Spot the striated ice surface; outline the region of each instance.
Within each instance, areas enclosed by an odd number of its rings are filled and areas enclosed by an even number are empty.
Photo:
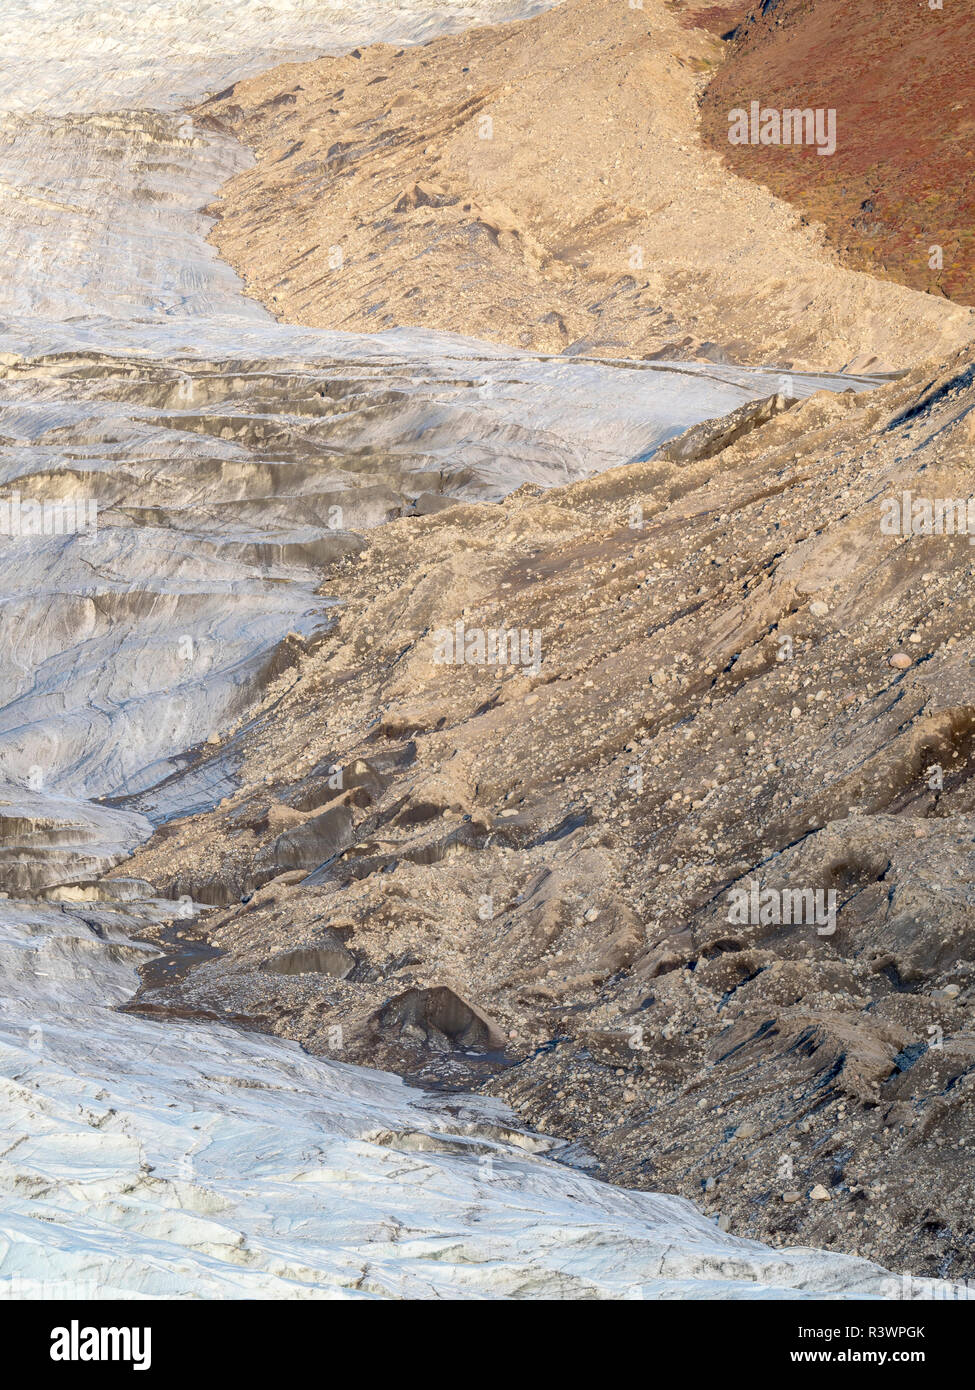
[[[216,90],[242,77],[287,61],[305,61],[323,54],[371,42],[416,43],[478,23],[495,23],[523,18],[552,7],[556,0],[234,0],[156,0],[146,5],[127,0],[3,0],[4,46],[8,62],[0,80],[0,105],[10,110],[101,111],[132,107],[169,107],[188,104],[206,90]]]
[[[135,966],[148,950],[125,940],[134,923],[162,915],[172,905],[142,902],[65,907],[0,904],[0,1092],[5,1120],[0,1152],[0,1297],[335,1297],[712,1298],[885,1297],[896,1282],[870,1262],[808,1250],[780,1252],[724,1234],[684,1199],[623,1191],[553,1161],[551,1141],[520,1131],[503,1105],[483,1099],[431,1097],[388,1075],[308,1056],[289,1043],[204,1023],[158,1022],[114,1010],[134,992]]]
[[[771,393],[870,383],[710,365],[546,360],[478,342],[408,329],[367,338],[277,325],[206,243],[206,203],[250,156],[226,137],[195,130],[184,107],[255,69],[375,40],[411,43],[471,22],[526,16],[545,6],[508,0],[414,0],[370,5],[329,0],[171,0],[149,5],[88,0],[0,0],[6,58],[0,74],[0,500],[97,504],[97,527],[80,533],[0,534],[0,888],[0,1026],[0,1296],[526,1296],[603,1297],[882,1296],[890,1289],[876,1266],[818,1252],[776,1252],[721,1232],[686,1201],[610,1188],[548,1157],[558,1146],[524,1133],[496,1103],[424,1095],[392,1077],[310,1057],[283,1042],[200,1021],[156,1021],[122,1011],[150,949],[130,939],[142,926],[172,917],[173,904],[79,887],[52,901],[54,885],[90,883],[171,816],[210,806],[235,784],[234,741],[205,763],[198,749],[213,732],[241,726],[269,679],[287,669],[281,638],[311,639],[330,623],[330,598],[317,592],[324,563],[361,546],[360,533],[435,493],[492,503],[525,481],[551,486],[642,455],[690,425]]]

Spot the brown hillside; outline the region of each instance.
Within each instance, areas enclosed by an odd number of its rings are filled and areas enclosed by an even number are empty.
[[[971,100],[975,82],[975,3],[971,0],[945,0],[944,9],[930,10],[926,0],[768,0],[754,7],[730,44],[727,59],[710,84],[702,108],[702,134],[736,172],[760,182],[822,224],[847,264],[965,304],[975,304],[975,190],[971,152],[975,121]],[[821,158],[813,147],[731,145],[728,140],[728,112],[756,100],[770,108],[835,108],[839,143],[834,155]],[[929,266],[932,246],[942,247],[943,268]]]

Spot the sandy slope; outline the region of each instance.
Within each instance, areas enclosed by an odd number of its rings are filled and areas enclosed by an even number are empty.
[[[696,100],[722,54],[722,41],[658,0],[636,10],[617,0],[571,0],[519,24],[480,29],[413,48],[372,47],[350,56],[282,67],[239,84],[198,110],[201,120],[228,127],[255,150],[259,162],[224,186],[213,241],[263,303],[290,322],[365,330],[416,323],[547,351],[596,351],[604,355],[728,356],[730,360],[838,369],[853,361],[904,368],[922,354],[947,351],[973,336],[973,312],[842,268],[815,229],[768,192],[731,174],[698,139]]]

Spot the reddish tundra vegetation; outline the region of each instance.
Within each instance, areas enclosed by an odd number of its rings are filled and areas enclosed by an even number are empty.
[[[766,0],[750,7],[687,8],[681,20],[727,36],[728,55],[709,85],[702,106],[703,135],[735,172],[763,184],[825,226],[830,240],[847,265],[965,304],[975,304],[975,182],[971,175],[971,148],[975,125],[971,96],[975,80],[975,7],[967,0],[944,0],[943,8],[933,9],[923,0]],[[821,159],[813,145],[730,145],[728,113],[755,100],[769,108],[833,108],[837,113],[838,145],[834,155]]]

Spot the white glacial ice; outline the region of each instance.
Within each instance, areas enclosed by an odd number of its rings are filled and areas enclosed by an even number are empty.
[[[114,1010],[134,993],[136,964],[148,950],[125,940],[134,923],[171,909],[171,904],[132,902],[72,906],[0,904],[0,1079],[6,1132],[0,1155],[0,1289],[9,1296],[410,1297],[728,1298],[826,1296],[884,1297],[896,1282],[869,1262],[807,1250],[778,1251],[723,1233],[683,1198],[624,1191],[547,1158],[548,1140],[520,1131],[504,1108],[491,1100],[426,1095],[391,1076],[309,1056],[286,1042],[207,1023],[159,1022]]]
[[[617,1190],[548,1157],[558,1146],[525,1132],[493,1101],[428,1096],[388,1076],[310,1057],[284,1042],[203,1021],[156,1021],[121,1011],[151,950],[128,939],[143,924],[173,916],[173,904],[80,891],[60,902],[28,895],[97,877],[171,816],[212,804],[234,784],[233,748],[198,772],[192,750],[215,729],[241,722],[275,665],[284,633],[311,635],[329,622],[329,600],[316,594],[321,563],[428,491],[492,501],[527,479],[548,486],[642,455],[687,426],[780,388],[775,373],[717,366],[544,360],[477,342],[408,330],[365,338],[276,325],[205,242],[205,203],[249,155],[224,137],[196,132],[180,109],[252,70],[378,39],[410,43],[463,24],[517,17],[544,7],[497,0],[357,4],[307,0],[186,0],[157,4],[0,0],[6,58],[0,78],[0,498],[98,501],[98,527],[92,534],[0,534],[0,885],[16,897],[0,899],[0,1295],[717,1297],[883,1296],[891,1287],[883,1271],[862,1261],[811,1251],[777,1252],[722,1232],[685,1200]],[[836,384],[829,378],[793,377],[797,394]]]

